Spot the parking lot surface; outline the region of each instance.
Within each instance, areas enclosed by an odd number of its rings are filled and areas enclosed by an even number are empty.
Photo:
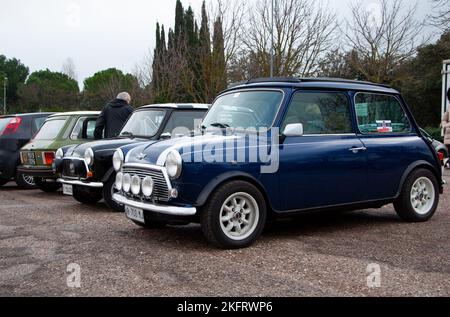
[[[61,193],[47,194],[36,190],[19,192],[13,183],[0,189],[0,296],[450,296],[450,209],[449,188],[445,189],[438,212],[430,222],[419,224],[402,223],[390,205],[380,210],[370,210],[347,213],[304,215],[293,220],[277,223],[251,248],[234,251],[217,250],[207,245],[198,226],[172,227],[155,230],[143,230],[127,220],[123,214],[111,212],[103,203],[93,207],[80,205],[70,197],[63,197]],[[75,267],[81,270],[78,276],[67,272]],[[446,172],[446,180],[450,182],[450,173]],[[80,281],[80,286],[67,282]]]

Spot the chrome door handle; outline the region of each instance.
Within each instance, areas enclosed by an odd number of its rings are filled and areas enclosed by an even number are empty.
[[[349,151],[354,152],[352,153],[357,154],[361,152],[367,151],[367,148],[365,147],[352,147],[354,148],[350,148]]]

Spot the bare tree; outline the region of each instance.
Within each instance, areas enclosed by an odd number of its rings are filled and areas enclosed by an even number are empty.
[[[446,31],[450,30],[450,0],[431,0],[433,7],[433,13],[427,17],[429,20],[431,25],[444,29],[444,31]]]
[[[332,47],[334,31],[337,27],[335,14],[326,12],[320,2],[309,0],[276,0],[274,10],[274,26],[275,30],[274,39],[274,66],[276,76],[310,76],[316,74],[320,57]],[[243,35],[243,51],[236,65],[241,65],[247,59],[246,76],[253,77],[270,75],[271,25],[272,16],[271,9],[271,0],[258,0],[248,12],[248,16],[245,31]]]
[[[62,68],[62,72],[71,78],[77,81],[78,80],[78,76],[76,72],[76,69],[75,64],[72,58],[68,58],[63,64]]]
[[[354,67],[368,80],[376,82],[391,82],[394,80],[393,75],[398,67],[416,53],[416,49],[421,40],[419,36],[423,25],[415,19],[417,5],[406,7],[403,0],[380,0],[379,5],[372,6],[368,6],[360,2],[351,6],[352,12],[352,20],[347,20],[346,29],[341,31],[346,34],[346,40],[352,46],[349,48],[355,52],[351,61]]]

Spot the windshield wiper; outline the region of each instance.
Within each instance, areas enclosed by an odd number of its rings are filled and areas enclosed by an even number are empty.
[[[229,128],[231,127],[227,124],[221,123],[214,123],[210,125],[213,127],[217,127],[223,129]]]

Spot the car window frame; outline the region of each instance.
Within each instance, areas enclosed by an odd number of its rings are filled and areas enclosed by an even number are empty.
[[[331,94],[329,93],[341,94],[345,96],[347,100],[349,108],[349,121],[352,132],[342,133],[318,134],[305,134],[301,137],[317,137],[338,136],[342,136],[357,135],[356,130],[354,125],[353,110],[353,106],[351,98],[347,91],[343,90],[331,90],[309,89],[296,89],[291,95],[290,99],[286,106],[286,108],[282,117],[279,124],[280,134],[283,135],[284,131],[281,131],[281,127],[282,128],[289,112],[290,107],[294,97],[298,93],[318,93]]]
[[[64,120],[64,124],[61,128],[61,129],[55,137],[56,138],[50,140],[58,140],[65,137],[63,137],[67,129],[67,125],[69,124],[71,120],[70,116],[57,116],[53,117],[48,117],[42,125],[40,129],[37,131],[33,137],[33,139],[37,136],[46,123],[52,121]],[[42,139],[40,140],[44,140],[46,139]]]
[[[353,110],[355,118],[355,123],[358,135],[361,135],[367,137],[400,136],[408,136],[414,134],[414,128],[413,123],[403,102],[400,97],[399,99],[397,94],[392,94],[379,92],[359,91],[355,91],[353,98]],[[357,113],[356,108],[356,97],[360,94],[365,94],[383,96],[393,97],[399,104],[404,114],[408,121],[410,128],[409,132],[401,132],[379,133],[365,133],[361,132]]]
[[[164,116],[161,122],[161,125],[153,136],[149,136],[135,135],[133,137],[137,138],[153,140],[154,139],[159,139],[160,136],[168,120],[169,116],[172,112],[173,109],[169,109],[161,107],[150,107],[146,108],[143,108],[135,110],[129,117],[122,127],[119,133],[118,137],[121,137],[121,134],[127,131],[123,131],[125,127],[129,122],[132,116],[140,112],[153,111],[157,111],[164,112]]]
[[[168,124],[172,118],[173,115],[180,113],[186,112],[195,113],[193,112],[203,114],[203,118],[201,119],[202,123],[205,117],[207,113],[208,112],[202,109],[191,109],[185,108],[183,109],[175,109],[172,111],[170,113],[167,117],[167,119],[161,132],[162,132],[161,134],[165,133]],[[196,128],[194,125],[194,130],[195,132]]]

